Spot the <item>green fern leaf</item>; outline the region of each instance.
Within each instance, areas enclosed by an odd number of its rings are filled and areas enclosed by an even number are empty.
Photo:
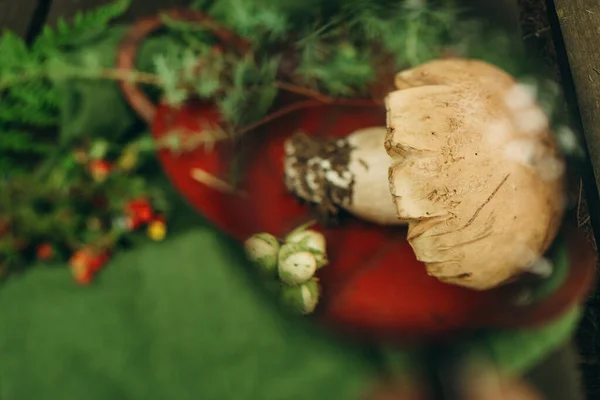
[[[128,10],[131,4],[131,0],[116,0],[111,3],[92,11],[85,13],[78,12],[70,25],[63,19],[58,20],[56,29],[45,27],[34,43],[33,46],[33,52],[40,54],[52,54],[56,49],[77,46],[77,45],[106,30],[110,22],[121,15]]]
[[[55,125],[60,121],[56,113],[33,107],[29,107],[21,104],[22,105],[3,105],[0,108],[0,122],[7,123],[15,123],[43,127],[47,127]]]
[[[5,31],[0,38],[0,72],[17,68],[22,68],[24,64],[29,64],[31,60],[31,56],[24,41],[17,35],[10,31]]]
[[[29,132],[16,130],[6,130],[4,131],[0,131],[0,136],[3,140],[0,140],[0,153],[12,152],[17,153],[45,154],[53,150],[53,146],[34,140],[33,136]]]

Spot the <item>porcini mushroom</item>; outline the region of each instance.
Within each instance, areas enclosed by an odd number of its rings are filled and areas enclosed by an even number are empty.
[[[299,197],[315,204],[324,212],[335,215],[340,208],[344,209],[358,217],[367,221],[383,225],[398,225],[406,223],[398,219],[387,179],[390,160],[383,146],[386,135],[386,127],[373,127],[359,130],[342,139],[315,138],[299,133],[285,142],[285,180],[287,188]]]
[[[564,186],[563,180],[564,161],[560,155],[547,118],[530,91],[501,69],[480,61],[461,59],[446,59],[433,61],[400,73],[396,77],[397,89],[386,98],[388,132],[385,141],[385,147],[393,162],[389,170],[389,184],[399,218],[408,223],[408,239],[418,259],[426,264],[428,273],[445,282],[481,290],[497,286],[527,271],[535,271],[536,262],[548,248],[556,235],[563,215]]]

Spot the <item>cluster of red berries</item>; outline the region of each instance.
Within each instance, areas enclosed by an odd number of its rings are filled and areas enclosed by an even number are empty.
[[[156,213],[149,199],[145,197],[140,197],[127,202],[124,208],[122,217],[115,222],[112,232],[114,240],[121,233],[136,231],[143,227],[147,227],[147,232],[149,237],[154,240],[162,240],[166,234],[166,221],[164,216]],[[84,285],[89,284],[93,281],[94,276],[107,264],[111,257],[112,253],[110,246],[97,246],[93,244],[89,244],[82,247],[74,252],[69,259],[69,264],[73,277],[77,283]],[[56,260],[57,252],[53,244],[47,242],[40,244],[37,248],[37,259],[48,262]]]

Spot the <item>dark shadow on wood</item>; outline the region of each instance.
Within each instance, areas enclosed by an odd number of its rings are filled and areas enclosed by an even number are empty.
[[[578,133],[580,138],[586,145],[587,157],[577,169],[582,179],[585,191],[585,197],[587,202],[595,237],[596,243],[600,243],[600,200],[598,184],[599,179],[594,172],[594,154],[588,150],[593,143],[589,142],[596,140],[588,134],[586,134],[584,127],[571,65],[569,61],[568,53],[560,23],[555,7],[555,0],[547,0],[550,26],[557,55],[557,61],[560,72],[564,94],[569,110],[572,125]],[[596,95],[600,102],[600,91]],[[596,159],[595,163],[600,163],[600,159]],[[598,38],[600,41],[600,34]]]
[[[31,21],[26,35],[25,36],[26,41],[30,43],[36,38],[43,29],[46,23],[47,18],[51,7],[52,0],[38,0],[38,3],[32,14]]]
[[[472,10],[470,14],[475,17],[483,19],[492,24],[507,30],[512,33],[513,31],[516,36],[520,34],[519,21],[519,9],[517,0],[461,0],[458,4]]]
[[[577,42],[584,39],[577,36],[589,34],[590,30],[600,29],[600,19],[589,26],[579,23],[569,29],[561,25],[561,21],[555,7],[582,7],[581,0],[547,0],[549,19],[565,94],[574,127],[579,131],[581,139],[586,145],[588,156],[579,171],[583,184],[585,198],[596,242],[599,243],[600,235],[600,202],[598,182],[600,177],[598,173],[599,163],[597,148],[600,138],[598,134],[598,125],[593,126],[594,121],[590,119],[589,113],[600,113],[600,108],[590,109],[594,105],[589,103],[594,96],[600,104],[600,93],[582,82],[583,69],[590,66],[584,61],[585,53],[573,57],[575,53],[590,51],[589,45],[593,43],[597,44],[600,39],[600,34],[596,32],[596,38],[588,37],[588,45]],[[585,313],[577,333],[577,339],[580,349],[580,361],[579,365],[586,390],[588,399],[600,399],[600,368],[598,364],[589,361],[597,359],[599,350],[596,338],[599,332],[597,325],[598,320],[597,315],[600,304],[598,287],[595,292],[588,300]],[[597,78],[600,82],[600,74]]]
[[[598,193],[600,178],[600,54],[598,50],[600,22],[600,3],[595,0],[548,0],[551,21],[559,55],[559,60],[568,102],[574,115],[579,116],[578,120],[574,121],[584,134],[585,141],[589,154],[589,160],[590,172],[584,177],[586,186],[590,211],[595,214],[594,210],[599,210]],[[596,233],[600,230],[598,215],[591,215]]]
[[[581,389],[580,377],[578,371],[573,366],[577,364],[577,351],[574,345],[569,343],[548,356],[537,366],[525,375],[526,380],[535,386],[547,400],[583,400],[584,396]]]
[[[34,12],[38,5],[38,0],[0,0],[0,31],[9,30],[24,38],[28,34]]]

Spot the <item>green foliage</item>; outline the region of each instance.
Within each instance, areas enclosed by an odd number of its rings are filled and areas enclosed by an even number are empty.
[[[228,12],[222,15],[222,20],[225,25],[232,28],[235,32],[255,42],[263,42],[284,39],[289,32],[290,25],[288,21],[289,15],[278,10],[277,6],[270,6],[266,7],[259,2],[255,2],[243,0],[226,0]]]
[[[21,38],[10,32],[5,32],[0,38],[0,115],[0,164],[14,172],[23,168],[25,164],[23,160],[36,162],[36,155],[48,154],[54,150],[52,146],[40,145],[36,133],[40,131],[55,130],[61,121],[61,108],[64,100],[60,90],[51,79],[58,77],[64,78],[77,73],[77,69],[69,69],[60,61],[67,52],[96,37],[108,29],[110,21],[124,12],[130,6],[130,0],[118,0],[88,13],[78,13],[71,24],[62,19],[58,21],[56,28],[45,27],[33,43],[29,47]]]
[[[334,96],[345,96],[349,97],[359,94],[365,88],[367,84],[375,80],[375,66],[372,61],[372,55],[367,52],[363,52],[350,42],[342,42],[335,46],[321,48],[314,44],[308,44],[309,47],[304,47],[304,58],[296,72],[309,87],[321,88],[325,92]],[[310,47],[316,46],[318,51]]]
[[[383,66],[395,71],[412,67],[437,58],[448,52],[465,57],[482,59],[503,68],[521,80],[533,80],[546,109],[554,112],[557,91],[548,90],[548,81],[537,71],[510,32],[496,31],[482,22],[465,18],[463,11],[451,0],[424,1],[416,0],[345,0],[290,2],[279,0],[203,0],[193,5],[218,20],[221,24],[249,40],[251,44],[247,54],[239,55],[225,46],[225,53],[214,53],[214,38],[198,24],[168,21],[169,33],[177,36],[186,50],[156,56],[154,70],[166,84],[164,94],[170,104],[177,105],[191,97],[210,98],[218,104],[227,121],[234,127],[255,122],[268,112],[277,92],[273,87],[281,82],[290,83],[333,97],[367,97]]]
[[[77,151],[58,153],[57,161],[44,177],[34,182],[29,175],[22,175],[0,180],[0,268],[0,279],[5,278],[4,273],[10,273],[27,266],[39,245],[49,244],[61,251],[55,256],[66,260],[76,251],[85,246],[97,246],[108,241],[113,246],[133,237],[135,230],[150,221],[131,227],[124,226],[126,218],[124,210],[127,203],[135,199],[146,198],[154,210],[162,215],[169,209],[161,188],[153,187],[152,183],[137,172],[149,164],[148,152],[153,153],[153,148],[148,149],[142,138],[124,145],[97,140],[86,147],[80,146]],[[105,177],[100,177],[94,168],[98,169],[98,163],[103,163],[108,169]],[[50,152],[50,149],[34,147],[32,151]],[[12,143],[22,146],[30,146],[15,139]]]
[[[277,90],[274,84],[280,61],[278,57],[274,57],[270,59],[259,62],[250,52],[248,55],[238,60],[232,67],[232,78],[230,82],[231,88],[223,98],[219,101],[220,108],[225,118],[233,124],[237,125],[250,123],[255,115],[264,115],[271,107],[277,93]]]
[[[272,105],[277,92],[275,83],[280,61],[278,56],[264,58],[252,50],[242,56],[227,52],[215,51],[212,45],[198,42],[194,49],[182,47],[157,54],[154,58],[154,68],[161,80],[165,98],[172,106],[177,106],[191,96],[213,100],[219,105],[222,113],[228,123],[235,126],[250,123],[255,116],[264,115]]]
[[[72,23],[68,23],[64,18],[58,18],[56,29],[46,26],[34,43],[32,47],[34,53],[41,55],[52,55],[65,50],[78,47],[107,30],[111,21],[120,16],[129,9],[132,0],[114,0],[113,2],[85,13],[80,11],[76,13]]]
[[[379,66],[391,62],[389,68],[400,70],[431,60],[450,50],[459,55],[478,58],[491,62],[524,79],[531,79],[526,58],[512,42],[510,34],[492,31],[477,21],[466,20],[452,0],[423,1],[359,0],[306,1],[293,3],[282,0],[197,0],[192,4],[251,42],[249,50],[243,55],[227,46],[215,52],[215,39],[207,28],[198,23],[176,21],[163,16],[168,36],[178,44],[154,53],[151,71],[157,75],[156,84],[169,104],[178,105],[191,97],[209,99],[217,104],[231,128],[256,122],[269,111],[278,92],[278,83],[287,82],[334,97],[368,97],[370,84],[376,82]],[[70,24],[61,19],[54,29],[46,27],[32,45],[28,46],[14,34],[6,33],[0,39],[0,131],[10,131],[6,141],[0,141],[0,157],[5,165],[15,152],[35,153],[32,140],[37,129],[54,129],[61,124],[61,143],[66,143],[82,129],[78,115],[92,112],[93,107],[80,98],[82,91],[96,90],[111,97],[110,103],[123,105],[118,115],[130,124],[131,118],[115,87],[98,81],[105,78],[123,79],[106,75],[106,69],[112,67],[113,57],[98,57],[99,51],[81,51],[92,42],[99,43],[107,53],[114,52],[118,36],[108,33],[109,22],[127,9],[130,0],[117,0],[90,13],[79,13]],[[535,79],[546,109],[555,110],[555,92],[545,90],[548,85]],[[28,132],[19,137],[17,131]]]

